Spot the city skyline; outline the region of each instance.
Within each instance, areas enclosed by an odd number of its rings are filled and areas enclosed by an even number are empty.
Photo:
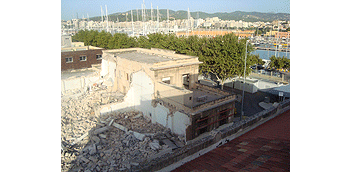
[[[268,13],[266,12],[281,13],[290,13],[290,0],[249,0],[245,1],[237,0],[221,0],[217,1],[205,0],[192,0],[194,1],[181,0],[177,1],[177,4],[173,3],[169,0],[168,1],[154,0],[145,0],[145,5],[146,9],[150,9],[152,4],[154,9],[158,8],[161,9],[167,9],[176,11],[181,10],[187,11],[188,7],[191,12],[201,11],[206,13],[227,12],[241,11],[250,12],[261,12]],[[88,17],[86,16],[92,17],[101,16],[101,6],[105,12],[105,4],[108,10],[108,14],[111,14],[119,12],[125,12],[134,9],[140,9],[143,2],[143,0],[131,1],[127,1],[99,0],[101,1],[93,0],[75,0],[77,1],[61,0],[61,20],[70,20],[79,17],[77,18]]]

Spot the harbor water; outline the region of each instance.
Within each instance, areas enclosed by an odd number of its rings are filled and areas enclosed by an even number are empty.
[[[258,54],[260,55],[258,56],[262,59],[270,60],[270,57],[274,55],[275,55],[275,51],[261,50],[256,50],[251,53],[255,55]],[[284,51],[280,51],[282,52],[278,51],[276,52],[278,57],[283,57],[283,56],[288,58],[289,60],[290,58],[290,52],[286,52],[284,49]]]

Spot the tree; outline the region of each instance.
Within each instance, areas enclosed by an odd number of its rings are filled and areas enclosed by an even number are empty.
[[[259,57],[259,54],[254,54],[256,55],[250,55],[250,57],[249,61],[251,61],[251,63],[259,65],[262,65],[266,63]]]
[[[115,33],[113,37],[109,40],[108,48],[110,49],[114,49],[127,48],[135,47],[137,46],[137,42],[135,37],[128,37],[128,35],[126,34],[119,33]]]
[[[203,62],[200,66],[201,71],[207,73],[211,73],[215,75],[220,84],[223,90],[224,81],[229,78],[234,77],[235,75],[239,76],[243,76],[244,71],[245,59],[245,55],[246,43],[247,39],[240,39],[232,33],[231,34],[227,34],[223,36],[217,36],[214,38],[205,40],[205,44],[201,48],[201,53],[199,56],[199,60]],[[247,59],[247,63],[246,76],[250,73],[249,67],[254,64],[251,60],[250,61],[251,57],[247,58]],[[247,50],[247,57],[253,49],[249,44]]]
[[[72,42],[84,42],[85,38],[85,37],[88,33],[88,31],[86,30],[79,30],[76,34],[72,36]]]
[[[100,32],[99,33],[96,38],[97,40],[97,45],[95,46],[103,48],[108,48],[108,45],[109,41],[112,37],[111,33],[105,32],[104,30]]]
[[[290,67],[290,59],[289,59],[286,57],[277,57],[273,55],[273,56],[270,57],[270,67],[277,69],[289,69]]]

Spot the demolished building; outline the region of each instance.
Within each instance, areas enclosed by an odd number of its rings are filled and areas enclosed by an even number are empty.
[[[235,101],[241,101],[239,96],[225,91],[198,83],[198,75],[200,60],[199,62],[198,57],[178,54],[172,51],[157,49],[128,48],[130,49],[102,50],[102,59],[100,76],[104,81],[105,84],[111,92],[120,92],[124,94],[124,100],[121,102],[113,103],[100,106],[99,111],[101,115],[114,111],[137,110],[143,113],[144,118],[148,119],[153,123],[158,123],[168,128],[174,133],[184,138],[185,142],[191,140],[206,132],[212,131],[220,126],[234,121],[236,112],[235,105]]]

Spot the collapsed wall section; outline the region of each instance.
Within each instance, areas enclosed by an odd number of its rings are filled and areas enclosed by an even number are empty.
[[[132,74],[132,80],[130,88],[124,98],[123,102],[106,105],[100,107],[100,114],[103,115],[115,111],[120,111],[137,110],[143,113],[144,118],[151,120],[152,123],[158,123],[169,129],[174,133],[180,136],[186,137],[186,129],[190,124],[190,120],[189,116],[181,112],[177,111],[172,111],[162,103],[153,103],[154,85],[150,77],[142,70]]]

